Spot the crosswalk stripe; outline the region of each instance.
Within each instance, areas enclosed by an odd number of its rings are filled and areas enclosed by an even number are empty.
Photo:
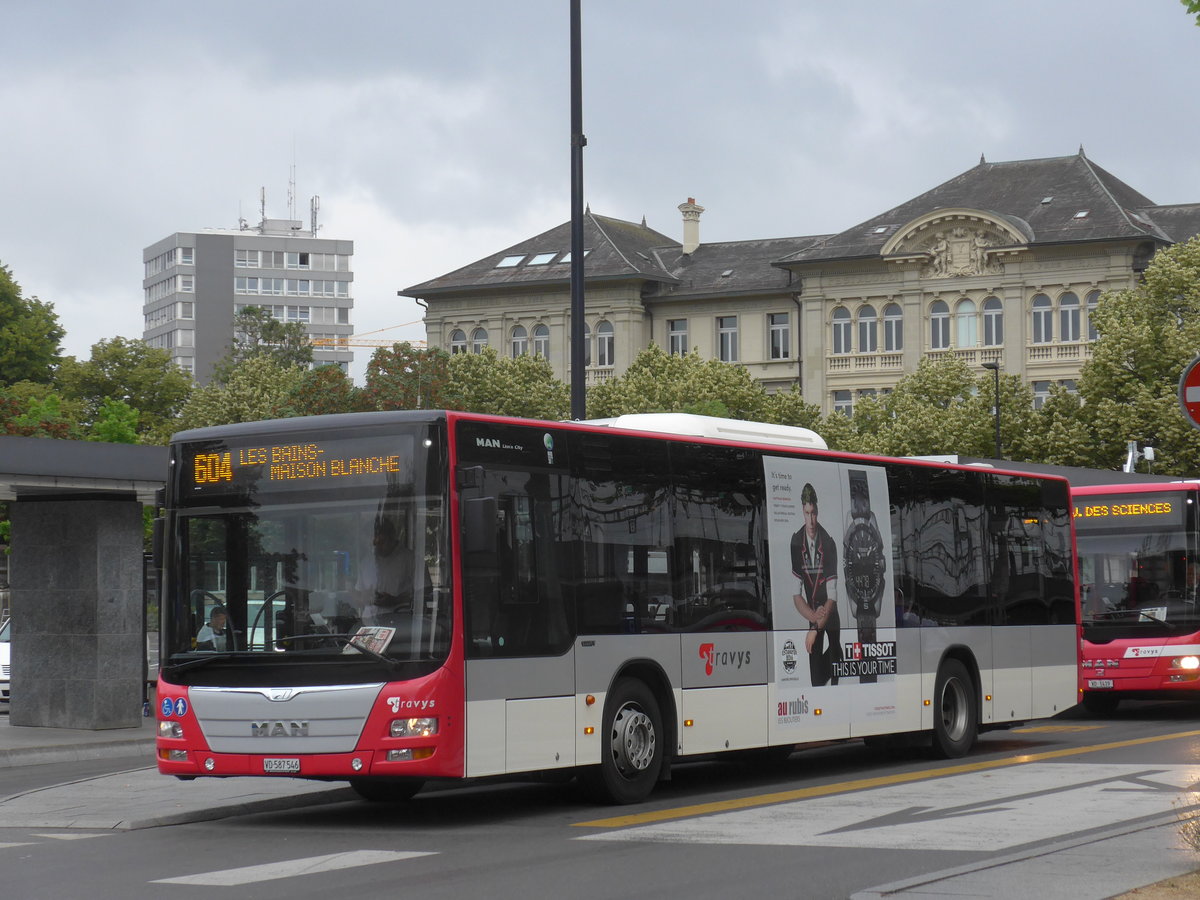
[[[236,886],[257,882],[306,875],[415,858],[434,854],[430,852],[401,851],[360,850],[355,851],[294,859],[277,862],[155,880],[149,883],[185,884],[215,886]]]
[[[36,837],[59,840],[76,840],[93,838],[111,836],[113,832],[96,832],[92,833],[43,833],[33,834],[32,836]]]

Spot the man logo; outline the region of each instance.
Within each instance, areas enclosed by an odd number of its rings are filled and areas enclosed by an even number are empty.
[[[309,723],[305,721],[291,721],[285,724],[282,720],[271,722],[250,722],[251,733],[253,737],[307,737],[309,733]]]

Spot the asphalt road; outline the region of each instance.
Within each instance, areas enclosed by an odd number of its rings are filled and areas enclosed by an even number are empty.
[[[1200,853],[1180,845],[1176,814],[1199,808],[1192,788],[1200,784],[1200,706],[1140,704],[1100,721],[1074,712],[1018,730],[988,734],[965,760],[936,760],[916,750],[887,755],[853,742],[806,749],[773,770],[735,761],[682,765],[645,805],[595,808],[570,784],[501,783],[427,790],[408,804],[386,807],[348,799],[343,791],[318,805],[140,830],[6,826],[0,802],[0,885],[12,898],[317,897],[522,898],[722,898],[1010,897],[1097,899],[1200,865]],[[0,795],[67,782],[43,795],[87,800],[93,775],[124,770],[127,759],[0,770]],[[180,793],[171,779],[150,782],[165,813]],[[127,780],[147,784],[147,773]]]

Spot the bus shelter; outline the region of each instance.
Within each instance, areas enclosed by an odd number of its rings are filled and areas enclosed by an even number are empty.
[[[146,667],[143,506],[152,505],[167,473],[167,448],[77,441],[0,436],[0,500],[8,501],[11,526],[9,575],[12,634],[10,724],[96,730],[138,726],[141,719]]]

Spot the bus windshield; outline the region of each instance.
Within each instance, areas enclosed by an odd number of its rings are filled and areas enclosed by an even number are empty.
[[[406,436],[384,439],[369,436],[262,446],[249,442],[182,445],[180,494],[186,498],[173,518],[172,600],[164,609],[166,665],[198,666],[216,659],[300,661],[317,658],[383,658],[396,661],[445,659],[450,644],[451,610],[443,470],[428,449],[433,442]],[[308,463],[270,463],[286,455],[309,458]]]
[[[1195,581],[1188,575],[1194,557],[1187,530],[1179,529],[1170,531],[1133,531],[1123,534],[1079,535],[1077,540],[1082,591],[1082,615],[1086,633],[1089,637],[1105,633],[1112,636],[1117,632],[1141,635],[1194,632],[1200,628]]]

